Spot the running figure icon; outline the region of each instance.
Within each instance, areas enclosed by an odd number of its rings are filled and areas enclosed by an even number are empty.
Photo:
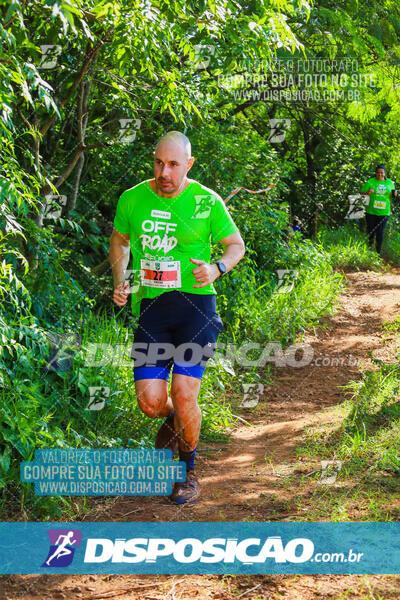
[[[51,561],[55,558],[59,558],[67,555],[72,554],[72,550],[66,546],[76,544],[78,540],[72,539],[74,535],[74,531],[70,531],[65,535],[60,535],[55,543],[58,546],[54,553],[48,559],[45,564],[49,566]],[[61,543],[60,540],[64,540]]]

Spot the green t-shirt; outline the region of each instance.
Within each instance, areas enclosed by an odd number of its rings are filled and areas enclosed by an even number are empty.
[[[389,178],[383,181],[379,181],[375,177],[368,180],[361,189],[362,193],[374,188],[374,192],[370,195],[370,200],[366,210],[367,214],[380,215],[390,215],[391,213],[390,207],[391,191],[395,189],[394,183]]]
[[[210,262],[211,254],[211,241],[216,242],[238,231],[236,226],[220,196],[208,188],[193,180],[189,180],[189,185],[175,198],[165,198],[154,192],[147,179],[122,193],[117,204],[114,226],[118,232],[130,235],[131,252],[133,257],[131,288],[133,313],[138,315],[141,298],[153,298],[166,291],[177,290],[184,292],[202,294],[216,294],[213,284],[200,288],[191,287],[197,283],[192,271],[196,266],[189,258]]]

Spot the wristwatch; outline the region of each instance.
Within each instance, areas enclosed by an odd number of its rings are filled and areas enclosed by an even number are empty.
[[[216,264],[221,276],[225,274],[226,272],[226,265],[222,262],[217,262],[214,264]]]

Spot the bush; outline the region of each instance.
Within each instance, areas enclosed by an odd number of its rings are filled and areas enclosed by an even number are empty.
[[[357,224],[353,223],[348,223],[337,229],[333,229],[326,227],[319,232],[318,236],[318,240],[322,247],[326,250],[330,257],[330,263],[334,268],[343,269],[354,269],[358,270],[365,269],[371,269],[380,270],[383,265],[382,261],[376,251],[369,248],[366,235],[359,229]]]

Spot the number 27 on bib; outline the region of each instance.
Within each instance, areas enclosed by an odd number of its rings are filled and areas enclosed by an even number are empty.
[[[141,284],[144,286],[155,287],[164,289],[181,287],[181,278],[180,261],[158,261],[143,259],[141,261]]]

